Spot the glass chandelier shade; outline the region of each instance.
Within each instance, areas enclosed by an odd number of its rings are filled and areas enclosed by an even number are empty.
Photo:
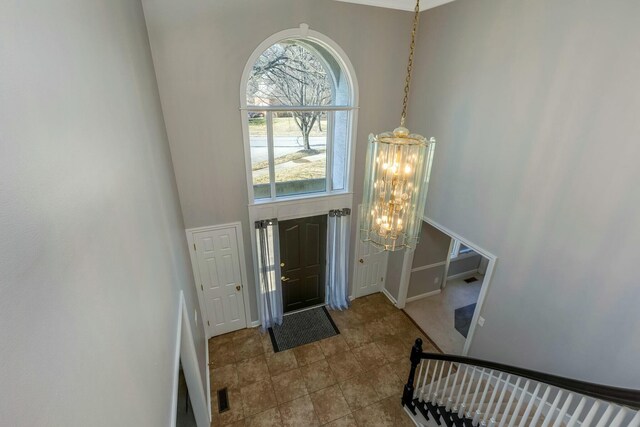
[[[369,136],[369,148],[367,153],[365,182],[360,216],[360,237],[363,242],[369,242],[383,250],[394,251],[406,248],[415,248],[421,231],[422,217],[424,213],[435,139],[428,140],[423,136],[409,133],[408,129],[400,127],[391,132]]]

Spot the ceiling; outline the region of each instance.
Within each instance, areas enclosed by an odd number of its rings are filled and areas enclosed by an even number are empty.
[[[415,0],[336,0],[338,1],[373,6],[380,7],[403,10],[412,11],[415,9]],[[422,0],[420,7],[421,11],[448,3],[455,0]]]

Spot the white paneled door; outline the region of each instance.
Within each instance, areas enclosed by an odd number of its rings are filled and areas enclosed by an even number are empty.
[[[388,256],[387,252],[378,250],[372,245],[368,243],[364,243],[358,239],[358,249],[355,270],[356,284],[355,297],[359,297],[379,292],[383,290],[386,276],[386,271]]]
[[[199,277],[203,294],[207,318],[212,335],[219,335],[247,327],[246,321],[244,297],[236,228],[232,227],[193,233],[193,238],[197,260]]]

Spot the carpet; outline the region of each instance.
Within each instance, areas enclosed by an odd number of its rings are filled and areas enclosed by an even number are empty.
[[[476,303],[475,303],[454,310],[454,326],[456,330],[466,338],[468,334],[471,323],[476,306]]]
[[[330,316],[325,306],[306,310],[284,316],[282,325],[276,325],[269,330],[274,352],[279,352],[337,335],[340,333]]]

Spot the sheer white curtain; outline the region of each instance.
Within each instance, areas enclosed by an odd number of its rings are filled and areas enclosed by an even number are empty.
[[[283,318],[283,310],[282,293],[280,277],[281,273],[280,266],[278,221],[275,218],[270,220],[255,221],[257,246],[258,268],[260,291],[259,306],[261,327],[264,331],[276,324],[281,326]]]
[[[348,308],[349,303],[348,296],[348,263],[350,231],[350,216],[351,210],[346,208],[341,210],[331,210],[329,214],[327,234],[328,234],[327,248],[326,303],[330,308],[342,310]]]

